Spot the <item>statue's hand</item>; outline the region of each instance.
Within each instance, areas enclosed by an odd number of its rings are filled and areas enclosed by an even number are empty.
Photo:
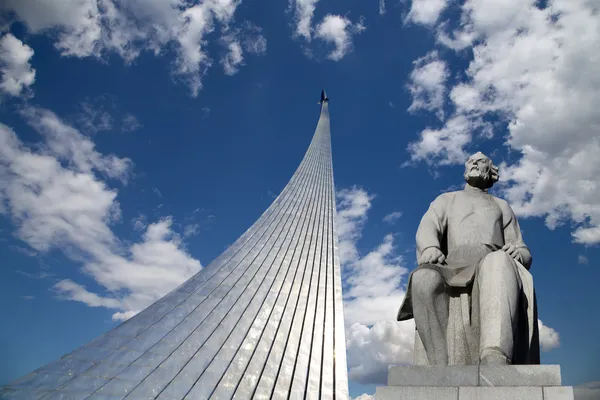
[[[507,243],[500,249],[505,252],[514,259],[522,263],[523,261],[522,256],[518,248],[512,244]]]
[[[418,262],[419,265],[424,264],[435,264],[437,263],[442,264],[445,260],[445,255],[441,251],[441,250],[435,247],[429,247],[423,251]]]

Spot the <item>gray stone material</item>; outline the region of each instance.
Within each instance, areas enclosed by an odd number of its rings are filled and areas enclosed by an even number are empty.
[[[491,366],[481,365],[479,368],[479,386],[561,386],[561,379],[560,366],[556,365],[525,365]]]
[[[411,400],[457,400],[459,388],[453,387],[398,387],[400,386],[393,387],[390,386],[386,387],[379,387],[376,389],[375,398],[377,400],[398,400],[402,399]]]
[[[572,387],[562,386],[564,387],[544,387],[543,392],[544,400],[574,400],[574,393]]]
[[[390,366],[388,373],[388,386],[377,388],[375,399],[380,400],[418,399],[429,400],[443,399],[464,400],[600,400],[599,392],[594,392],[597,397],[590,397],[589,393],[583,391],[579,398],[577,388],[561,386],[560,365],[502,365],[496,366],[478,365],[433,366]]]
[[[458,389],[459,393],[458,400],[544,400],[543,395],[542,387],[462,387]]]
[[[388,386],[433,386],[437,387],[478,386],[478,367],[473,365],[466,365],[464,366],[391,366],[388,371]]]
[[[417,267],[410,275],[405,298],[398,312],[397,320],[401,321],[414,318],[416,327],[414,365],[429,365],[484,364],[488,365],[539,364],[539,335],[533,282],[530,272],[532,257],[524,241],[516,216],[507,201],[488,194],[488,190],[499,178],[498,169],[488,157],[479,152],[470,157],[465,164],[464,176],[466,183],[464,190],[443,193],[434,200],[422,218],[416,233]]]

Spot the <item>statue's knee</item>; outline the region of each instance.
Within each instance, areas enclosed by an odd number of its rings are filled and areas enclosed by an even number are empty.
[[[423,268],[418,270],[413,273],[411,281],[411,289],[414,297],[421,298],[431,298],[434,294],[439,293],[444,290],[444,282],[439,272],[432,269]]]
[[[512,264],[512,258],[505,252],[501,250],[492,252],[486,255],[480,267],[489,269],[492,268],[500,268],[508,264]]]

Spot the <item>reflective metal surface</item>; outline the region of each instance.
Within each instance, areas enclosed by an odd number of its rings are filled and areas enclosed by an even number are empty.
[[[335,224],[335,205],[330,136],[328,102],[323,101],[316,131],[305,157],[284,190],[256,222],[228,249],[199,273],[137,315],[101,337],[1,389],[0,399],[165,399],[348,399],[348,391],[340,271]]]

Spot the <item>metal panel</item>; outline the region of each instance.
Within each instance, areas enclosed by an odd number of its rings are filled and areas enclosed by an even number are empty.
[[[340,270],[335,225],[335,207],[328,104],[324,101],[316,130],[305,156],[286,187],[257,221],[207,267],[140,313],[111,331],[56,361],[8,385],[0,391],[3,398],[84,399],[197,399],[201,398],[238,399],[286,398],[347,399],[348,395]]]

